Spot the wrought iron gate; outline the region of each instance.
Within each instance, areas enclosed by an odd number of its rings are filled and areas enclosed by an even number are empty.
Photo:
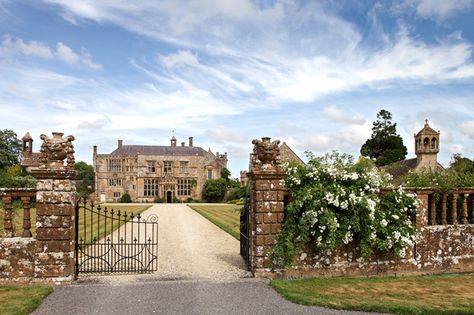
[[[151,215],[145,219],[138,215],[124,213],[99,206],[95,207],[93,202],[89,203],[83,202],[77,204],[76,211],[75,239],[76,247],[76,261],[75,268],[76,276],[80,273],[140,273],[156,271],[158,267],[158,223],[156,215]]]
[[[240,253],[243,258],[245,261],[248,268],[249,262],[249,234],[248,236],[249,230],[249,198],[246,198],[246,201],[244,206],[241,211],[240,216]]]

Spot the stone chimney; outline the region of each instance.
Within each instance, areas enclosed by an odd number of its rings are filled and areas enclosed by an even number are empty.
[[[177,140],[176,139],[174,135],[171,139],[171,145],[172,147],[176,147]]]
[[[189,147],[193,147],[193,137],[189,137]]]
[[[93,148],[93,156],[96,156],[97,154],[97,145],[94,145]]]
[[[121,148],[123,144],[123,140],[118,140],[118,148]]]
[[[185,147],[185,142],[181,142],[181,146],[184,147]]]

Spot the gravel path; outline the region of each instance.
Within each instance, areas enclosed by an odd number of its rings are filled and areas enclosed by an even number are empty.
[[[159,229],[159,266],[155,276],[170,279],[205,279],[226,280],[242,278],[246,273],[244,262],[239,253],[240,246],[238,241],[184,204],[163,204],[154,206],[145,212],[143,216],[154,214],[158,215]]]

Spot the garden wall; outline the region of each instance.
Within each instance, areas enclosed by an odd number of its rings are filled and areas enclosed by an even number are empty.
[[[474,188],[458,190],[443,194],[432,189],[412,189],[421,202],[416,215],[416,225],[419,236],[413,247],[407,249],[405,257],[401,258],[390,254],[377,253],[365,260],[358,259],[354,247],[349,245],[340,247],[334,252],[322,252],[309,248],[297,254],[293,268],[279,269],[274,265],[270,256],[270,250],[275,243],[284,220],[285,189],[282,180],[286,174],[278,164],[278,153],[276,147],[270,148],[268,140],[257,143],[251,156],[251,169],[248,174],[250,189],[250,199],[248,225],[249,248],[248,253],[248,263],[250,271],[257,277],[294,277],[317,276],[354,276],[458,273],[474,272]],[[272,149],[274,158],[263,161],[263,152],[269,156]]]

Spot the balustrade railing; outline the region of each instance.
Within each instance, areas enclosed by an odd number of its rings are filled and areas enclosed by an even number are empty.
[[[424,194],[428,196],[427,203],[427,225],[443,225],[474,224],[474,188],[460,188],[450,191],[443,191],[435,189],[424,189],[420,190],[414,189],[419,196]]]
[[[4,218],[3,227],[3,235],[0,235],[0,237],[15,237],[15,230],[13,222],[13,200],[20,200],[22,204],[23,210],[23,230],[21,236],[24,237],[32,237],[31,226],[31,215],[30,211],[31,203],[36,200],[36,189],[30,188],[0,188],[0,199],[3,203]]]

